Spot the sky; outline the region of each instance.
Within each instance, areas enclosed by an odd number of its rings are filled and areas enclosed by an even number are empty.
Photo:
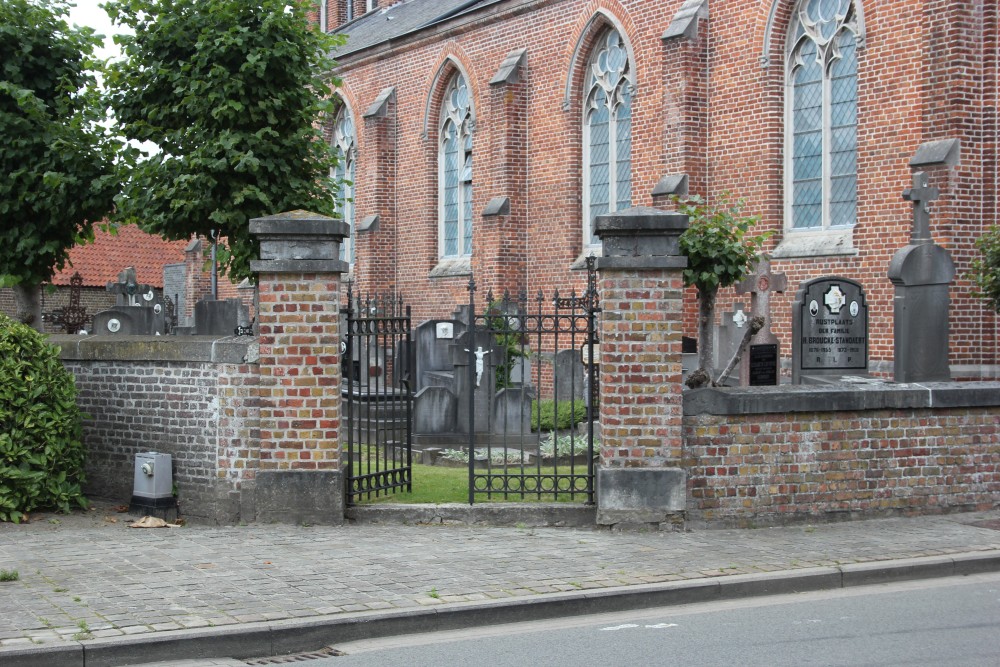
[[[106,0],[69,0],[77,6],[70,8],[68,23],[94,28],[97,33],[105,35],[105,45],[103,49],[99,49],[95,55],[101,58],[116,56],[119,52],[117,46],[113,44],[111,36],[120,30],[113,25],[104,10],[97,5],[103,4]]]

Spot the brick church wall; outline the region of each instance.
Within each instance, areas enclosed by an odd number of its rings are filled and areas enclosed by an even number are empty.
[[[629,46],[636,83],[633,105],[632,205],[654,205],[652,191],[663,175],[687,173],[691,192],[713,197],[725,191],[747,200],[747,212],[761,215],[763,229],[775,230],[767,251],[784,241],[785,34],[794,4],[789,0],[748,4],[734,0],[709,3],[707,12],[686,35],[662,38],[682,7],[682,0],[654,3],[635,0],[504,1],[341,58],[342,96],[356,121],[358,154],[355,204],[357,221],[378,214],[380,228],[359,234],[355,280],[376,291],[397,291],[413,304],[416,321],[447,315],[465,300],[469,276],[429,277],[437,262],[438,196],[438,107],[449,73],[459,68],[468,77],[475,119],[473,166],[474,275],[480,290],[524,289],[530,294],[583,288],[583,273],[573,268],[583,250],[581,229],[583,65],[603,25],[615,25]],[[821,275],[841,275],[861,281],[870,305],[870,354],[876,372],[891,371],[893,287],[886,274],[892,254],[909,242],[913,207],[900,196],[912,178],[909,161],[923,143],[960,138],[962,155],[956,164],[927,167],[933,185],[943,190],[931,213],[933,238],[952,253],[958,273],[952,291],[951,364],[959,377],[994,376],[998,365],[997,316],[969,294],[968,272],[975,238],[997,219],[997,9],[994,2],[910,0],[893,3],[861,3],[865,40],[859,52],[858,221],[852,236],[857,255],[775,259],[774,270],[788,274],[789,291],[774,298],[774,329],[790,356],[791,304],[798,284]],[[516,84],[489,84],[510,51],[527,49]],[[363,115],[387,88],[394,91],[390,113],[376,122]],[[495,197],[510,197],[509,218],[482,218],[483,209]],[[688,290],[684,333],[695,336],[696,296]],[[501,241],[525,239],[523,258]],[[731,291],[722,292],[719,311],[736,300]],[[519,153],[510,143],[522,131]]]

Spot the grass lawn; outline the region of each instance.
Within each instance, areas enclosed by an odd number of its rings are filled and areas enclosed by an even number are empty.
[[[412,467],[413,479],[412,492],[399,492],[370,499],[361,499],[358,504],[397,503],[429,504],[450,503],[468,503],[468,467],[428,466],[414,463]],[[526,495],[523,499],[518,495],[511,494],[509,500],[520,502],[574,502],[583,503],[586,499],[584,495],[578,494],[574,500],[567,495],[556,499],[550,494],[543,494],[540,498],[536,495]],[[488,500],[484,495],[477,495],[476,502],[505,502],[504,497],[496,495]],[[568,474],[570,469],[566,466],[560,466],[560,473]],[[542,468],[542,474],[552,474],[553,468]],[[575,472],[582,472],[578,466]]]

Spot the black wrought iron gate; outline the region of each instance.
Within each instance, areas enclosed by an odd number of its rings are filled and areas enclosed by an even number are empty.
[[[342,325],[345,332],[342,345],[343,411],[342,425],[346,433],[346,444],[343,454],[345,470],[345,499],[348,506],[400,491],[410,491],[412,486],[412,458],[413,360],[411,352],[411,327],[410,308],[394,297],[355,297],[349,284],[346,306],[341,309]]]
[[[599,309],[594,260],[588,259],[588,286],[585,294],[546,297],[540,292],[533,300],[523,293],[514,299],[508,293],[498,300],[488,293],[484,308],[477,311],[474,282],[470,282],[469,313],[474,313],[470,336],[466,339],[468,358],[466,386],[474,388],[466,393],[463,409],[468,410],[469,437],[469,504],[484,500],[523,500],[552,501],[581,499],[590,504],[594,503],[595,453],[600,444],[594,431],[598,413],[598,367],[591,360],[599,359],[597,326]]]

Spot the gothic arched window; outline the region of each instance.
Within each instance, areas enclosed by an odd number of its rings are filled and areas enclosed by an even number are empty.
[[[355,225],[354,214],[355,173],[356,153],[354,124],[346,107],[342,107],[336,118],[333,135],[333,147],[338,159],[332,174],[337,190],[337,210],[349,227],[350,235],[344,239],[341,248],[341,259],[353,265],[355,259],[354,244]]]
[[[801,0],[794,11],[788,35],[786,80],[787,90],[786,155],[787,227],[791,230],[821,230],[850,227],[855,223],[857,207],[857,63],[858,31],[853,0]]]
[[[593,235],[593,220],[598,215],[631,207],[631,116],[632,88],[628,55],[619,33],[611,28],[599,38],[586,67],[583,144],[583,239],[584,247],[597,245],[599,241]]]
[[[444,258],[455,258],[472,256],[472,115],[468,88],[462,73],[455,73],[447,87],[441,109],[441,119],[439,153],[439,194],[440,206],[439,257]]]

